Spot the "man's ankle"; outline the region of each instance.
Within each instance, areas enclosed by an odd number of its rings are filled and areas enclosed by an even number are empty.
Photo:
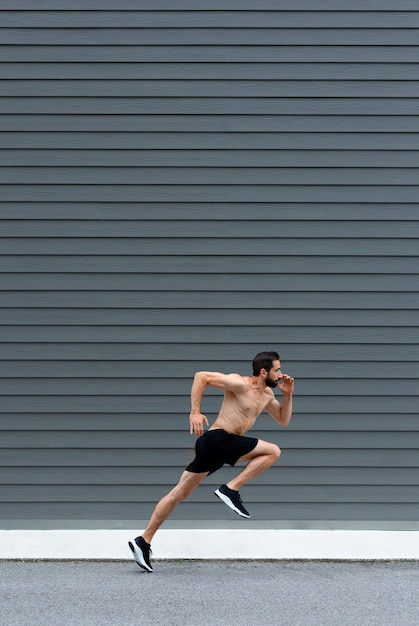
[[[232,490],[235,491],[237,491],[238,493],[239,489],[237,489],[237,488],[230,485],[230,483],[226,483],[226,487],[227,487]]]

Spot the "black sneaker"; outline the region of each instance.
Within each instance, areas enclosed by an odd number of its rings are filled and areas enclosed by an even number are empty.
[[[238,491],[233,490],[224,485],[223,484],[220,488],[215,491],[215,494],[228,506],[239,515],[245,518],[250,518],[250,515],[243,505],[241,498]]]
[[[143,569],[149,572],[153,572],[153,568],[150,562],[151,546],[140,536],[135,538],[133,542],[129,541],[128,544],[138,565]]]

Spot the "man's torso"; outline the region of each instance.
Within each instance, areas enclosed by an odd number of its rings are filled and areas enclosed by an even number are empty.
[[[231,433],[241,435],[248,431],[254,424],[257,418],[273,398],[273,392],[267,387],[252,387],[250,377],[242,377],[245,384],[242,392],[238,393],[234,393],[230,391],[225,391],[223,401],[217,418],[210,429],[221,428]]]

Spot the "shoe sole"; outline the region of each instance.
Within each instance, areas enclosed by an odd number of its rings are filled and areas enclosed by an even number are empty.
[[[146,563],[142,554],[142,551],[135,545],[130,541],[129,540],[128,544],[139,567],[148,572],[153,572],[153,568],[150,568]]]
[[[214,492],[229,508],[230,508],[240,516],[247,519],[250,518],[250,515],[244,513],[237,508],[231,500],[218,489]]]

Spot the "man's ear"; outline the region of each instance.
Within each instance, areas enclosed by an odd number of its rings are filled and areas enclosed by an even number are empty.
[[[265,368],[261,368],[260,373],[264,379],[265,378],[266,378],[268,374],[267,370]]]

